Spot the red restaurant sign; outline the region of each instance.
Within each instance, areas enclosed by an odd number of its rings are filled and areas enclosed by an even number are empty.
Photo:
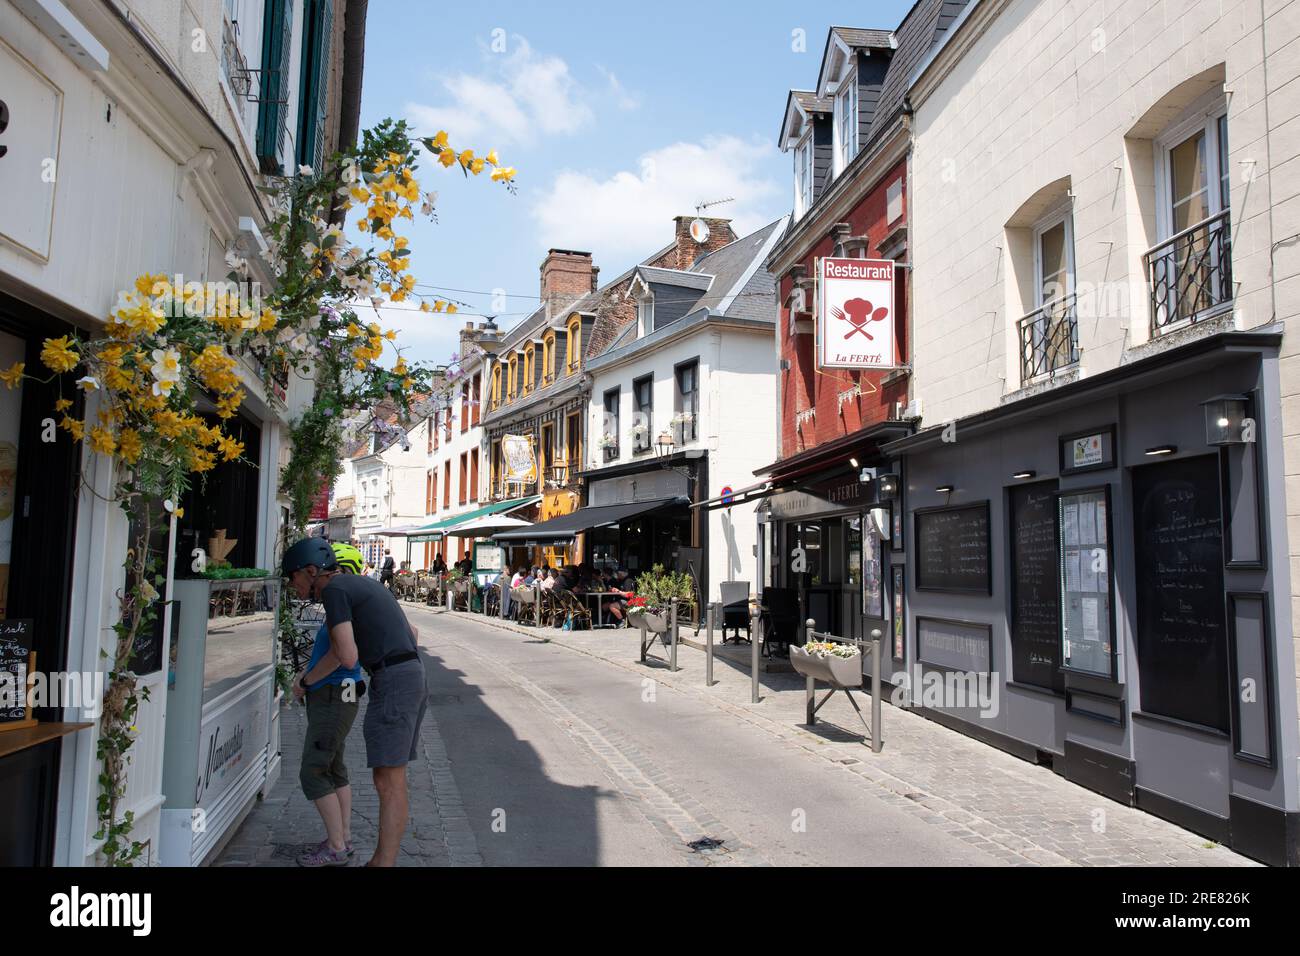
[[[889,369],[897,366],[895,347],[893,306],[895,302],[894,261],[826,257],[818,261],[819,297],[817,318],[818,366],[822,368]]]
[[[327,480],[323,485],[313,501],[309,520],[318,521],[328,520],[329,511],[329,500],[331,487],[331,483]]]

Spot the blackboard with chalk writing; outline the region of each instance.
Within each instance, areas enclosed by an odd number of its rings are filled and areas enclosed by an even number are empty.
[[[949,508],[924,509],[915,512],[916,588],[920,590],[991,593],[990,562],[989,503],[984,501],[975,504]]]
[[[27,683],[32,663],[32,619],[6,619],[0,621],[0,730],[13,729],[33,723],[27,703]]]
[[[1013,487],[1010,491],[1010,526],[1012,607],[1011,624],[1012,674],[1014,681],[1064,692],[1064,676],[1061,670],[1061,607],[1058,577],[1059,549],[1057,522],[1056,481]]]
[[[1142,711],[1178,719],[1224,731],[1230,729],[1229,662],[1226,630],[1219,458],[1213,454],[1136,468],[1132,477],[1137,603],[1136,636]]]

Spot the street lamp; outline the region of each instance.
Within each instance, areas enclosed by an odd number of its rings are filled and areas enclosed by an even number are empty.
[[[663,432],[658,437],[655,444],[656,455],[662,459],[667,459],[672,455],[675,447],[675,443],[671,434],[667,432]]]

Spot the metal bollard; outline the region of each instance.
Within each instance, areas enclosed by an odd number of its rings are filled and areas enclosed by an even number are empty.
[[[872,735],[872,752],[877,753],[881,752],[883,745],[883,737],[881,727],[881,675],[882,633],[880,629],[873,629],[871,633],[873,648],[872,673],[871,681],[872,709],[871,727]]]
[[[708,605],[707,612],[706,663],[706,686],[711,687],[714,682],[713,676],[714,642],[715,625],[719,604],[715,602]]]
[[[447,612],[452,612],[454,609],[454,594],[449,588],[446,593]]]
[[[673,673],[678,671],[677,660],[678,632],[678,602],[672,601],[670,608],[670,624],[669,622],[671,640],[670,651],[670,669]]]
[[[806,676],[806,721],[809,726],[814,725],[816,708],[815,699],[815,679],[811,676]],[[815,633],[815,620],[810,618],[805,621],[805,645],[814,641]]]
[[[762,625],[761,612],[756,601],[751,607],[751,626],[750,630],[751,642],[751,703],[760,703],[759,680],[759,651],[762,641]]]

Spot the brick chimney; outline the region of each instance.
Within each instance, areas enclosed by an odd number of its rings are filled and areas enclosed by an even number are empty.
[[[728,219],[701,217],[690,215],[682,215],[674,218],[675,228],[675,237],[672,261],[661,263],[664,267],[685,270],[690,268],[697,259],[725,246],[738,238],[732,230]],[[690,234],[690,227],[696,218],[700,218],[708,226],[708,237],[702,244],[695,241]]]
[[[576,300],[594,289],[595,273],[590,252],[558,249],[548,249],[547,255],[540,267],[540,293],[549,318]]]

